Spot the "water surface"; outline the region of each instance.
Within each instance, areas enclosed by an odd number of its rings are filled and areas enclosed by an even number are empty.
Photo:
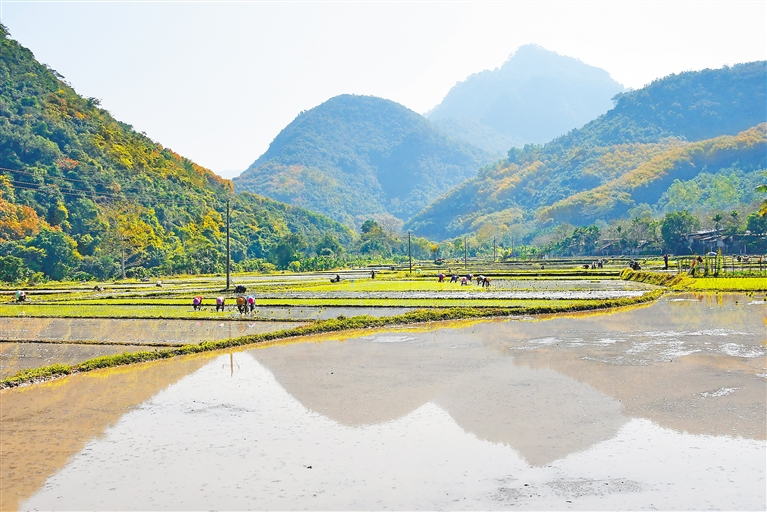
[[[297,327],[301,323],[285,322],[262,322],[251,320],[233,321],[199,320],[149,319],[72,318],[0,317],[0,341],[54,341],[59,342],[96,341],[106,343],[139,344],[145,343],[178,345],[231,338],[251,334],[270,332]]]
[[[509,320],[457,322],[391,330],[336,334],[222,354],[210,354],[70,377],[62,381],[3,392],[3,507],[78,509],[438,509],[765,509],[767,359],[764,305],[744,295],[676,295],[651,305],[610,312]]]
[[[62,364],[73,365],[95,357],[143,350],[147,350],[147,346],[128,345],[63,344],[45,343],[24,343],[0,342],[0,378],[11,376],[21,370],[56,364]]]

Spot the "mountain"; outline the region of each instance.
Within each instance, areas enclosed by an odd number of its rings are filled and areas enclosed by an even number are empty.
[[[36,61],[32,53],[10,38],[4,26],[0,25],[0,212],[0,255],[4,264],[25,265],[27,270],[55,278],[116,277],[124,260],[137,276],[142,272],[189,273],[222,271],[225,263],[224,218],[227,198],[232,204],[232,251],[235,262],[270,257],[271,249],[290,233],[302,234],[310,243],[321,239],[327,232],[348,243],[354,235],[347,228],[323,216],[251,194],[233,196],[232,184],[114,119],[94,98],[83,98],[55,71]]]
[[[435,129],[425,118],[395,102],[371,96],[341,95],[301,114],[277,135],[266,152],[233,182],[237,191],[250,191],[320,212],[349,225],[359,225],[373,214],[387,214],[405,220],[453,186],[476,174],[478,168],[489,161],[488,154],[467,144],[456,142]]]
[[[763,123],[767,122],[767,62],[754,62],[720,69],[681,73],[658,80],[644,88],[618,95],[614,108],[590,123],[544,145],[528,145],[521,149],[511,149],[506,160],[482,171],[435,201],[411,219],[408,226],[421,235],[443,238],[503,225],[512,226],[566,222],[577,225],[620,217],[639,204],[654,205],[675,181],[686,182],[702,173],[715,174],[724,169],[735,169],[751,176],[767,166]]]
[[[609,110],[613,105],[611,98],[624,90],[623,86],[612,79],[607,72],[570,57],[562,56],[536,45],[525,45],[514,52],[500,68],[480,72],[455,85],[439,105],[426,114],[427,118],[449,135],[491,152],[505,152],[512,146],[520,147],[527,143],[543,143],[583,125]]]

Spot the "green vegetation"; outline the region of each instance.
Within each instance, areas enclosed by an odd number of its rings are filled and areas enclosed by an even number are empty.
[[[752,181],[765,166],[767,149],[767,123],[733,136],[722,136],[669,149],[620,176],[601,185],[578,193],[543,208],[538,212],[538,217],[547,221],[567,221],[580,224],[598,219],[608,220],[623,216],[637,204],[655,205],[667,195],[670,187],[680,188],[681,180],[697,177],[701,169],[713,169],[722,174],[737,165],[742,167],[734,169]],[[703,207],[703,197],[690,195],[688,205],[699,208]],[[729,203],[739,207],[745,203],[736,202],[734,196]],[[719,179],[717,185],[725,185],[724,180]],[[745,198],[754,197],[740,194]],[[663,208],[668,210],[668,204]]]
[[[623,279],[666,287],[676,291],[740,291],[744,292],[767,291],[767,280],[763,277],[695,277],[685,274],[668,274],[652,272],[633,271],[628,268],[621,273]]]
[[[150,351],[143,351],[98,357],[75,365],[57,365],[21,371],[10,377],[0,380],[0,389],[12,387],[57,377],[99,369],[168,358],[178,356],[236,347],[287,338],[347,330],[366,329],[427,322],[472,318],[481,318],[580,311],[604,308],[628,306],[654,300],[662,295],[663,291],[654,291],[635,298],[606,300],[588,304],[583,303],[567,304],[541,305],[513,309],[505,308],[463,308],[419,310],[397,316],[377,318],[369,316],[359,316],[326,320],[291,329],[225,340]]]
[[[350,226],[358,226],[373,216],[378,216],[379,222],[402,222],[451,187],[474,175],[480,166],[489,161],[488,154],[474,147],[456,142],[442,134],[420,115],[392,101],[368,96],[342,95],[331,99],[316,108],[303,112],[278,135],[264,154],[239,177],[233,180],[237,190],[247,190],[320,212]]]
[[[569,235],[573,228],[595,226],[604,232],[639,218],[654,219],[684,208],[697,217],[713,217],[718,211],[737,210],[749,214],[757,210],[760,197],[752,188],[767,165],[767,138],[764,133],[767,107],[765,61],[724,68],[669,76],[642,89],[618,95],[614,108],[594,121],[544,145],[527,144],[523,149],[511,148],[506,160],[484,169],[422,210],[405,225],[423,236],[439,239],[468,235],[473,247],[493,245],[544,247]],[[610,243],[619,242],[622,236],[610,236]]]
[[[738,277],[730,278],[722,277],[718,278],[714,277],[704,277],[702,278],[688,279],[681,283],[682,289],[689,291],[742,291],[746,292],[757,291],[767,291],[767,286],[766,279],[762,277]]]

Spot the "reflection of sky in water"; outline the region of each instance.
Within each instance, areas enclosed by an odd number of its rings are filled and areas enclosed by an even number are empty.
[[[530,466],[513,446],[485,441],[460,426],[444,409],[431,401],[392,421],[364,426],[344,426],[301,405],[250,353],[236,353],[238,368],[230,379],[229,356],[222,356],[126,415],[99,440],[92,441],[21,508],[94,509],[246,509],[374,509],[568,508],[602,509],[646,507],[694,509],[713,508],[764,508],[765,442],[731,437],[695,436],[666,429],[642,418],[628,421],[608,438],[542,466]]]
[[[754,358],[767,356],[766,336],[764,326],[765,303],[758,303],[760,307],[746,306],[743,294],[722,294],[690,297],[686,294],[662,299],[650,307],[615,315],[620,321],[608,322],[609,317],[594,320],[587,318],[576,321],[552,318],[548,331],[556,331],[556,335],[541,337],[527,335],[532,329],[517,326],[519,342],[509,347],[513,351],[535,350],[543,346],[565,348],[612,347],[609,352],[583,354],[584,359],[619,365],[644,365],[676,359],[698,353],[724,355],[742,358]]]
[[[718,330],[690,332],[676,331],[632,333],[622,339],[606,339],[592,340],[589,344],[595,345],[620,343],[625,345],[620,355],[607,355],[601,358],[593,356],[585,356],[592,359],[619,364],[647,364],[654,362],[680,358],[694,353],[705,352],[722,354],[734,357],[753,358],[767,355],[767,348],[731,342],[722,343],[716,341],[716,338],[723,337],[730,339],[749,334],[741,332],[723,329]],[[546,338],[546,344],[570,347],[582,346],[586,344],[582,338]],[[541,340],[529,340],[531,345],[542,344]],[[705,342],[700,339],[714,338],[714,342]]]
[[[326,334],[324,342],[287,344],[221,356],[162,391],[112,423],[102,438],[92,440],[25,503],[22,508],[259,509],[427,509],[570,508],[752,509],[765,507],[764,477],[767,464],[763,308],[738,308],[726,299],[667,302],[605,314],[409,327],[366,333],[358,339]],[[110,388],[111,397],[131,392],[123,385]],[[181,363],[177,360],[157,365],[165,372]],[[66,392],[70,379],[61,382],[60,394]]]
[[[83,318],[4,318],[0,327],[0,339],[6,340],[43,341],[92,341],[122,343],[161,343],[182,344],[216,340],[237,336],[288,329],[302,324],[291,322],[258,322],[206,320],[107,319]]]

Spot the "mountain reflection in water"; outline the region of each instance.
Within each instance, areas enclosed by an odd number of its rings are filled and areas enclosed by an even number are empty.
[[[578,508],[710,508],[763,508],[765,461],[765,307],[734,295],[721,298],[678,296],[649,306],[612,312],[505,321],[465,322],[311,338],[307,341],[253,349],[219,357],[199,369],[186,363],[189,374],[131,411],[118,407],[102,436],[83,445],[58,437],[58,445],[72,446],[70,462],[46,469],[47,481],[22,508],[515,508],[565,508],[576,499]],[[78,379],[69,379],[36,394],[72,395]],[[31,431],[45,419],[31,412],[17,422]],[[25,433],[14,431],[16,445],[23,445]],[[180,361],[169,361],[156,367],[179,368]],[[115,398],[131,391],[109,387]]]

